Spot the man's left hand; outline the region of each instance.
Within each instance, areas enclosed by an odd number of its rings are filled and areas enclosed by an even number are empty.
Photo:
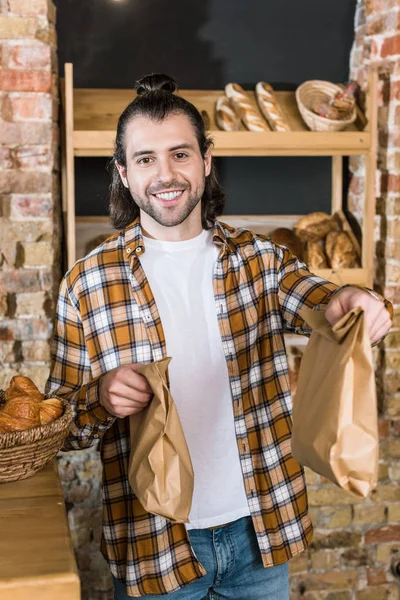
[[[385,306],[384,302],[374,297],[367,292],[354,287],[348,287],[336,293],[327,305],[326,313],[326,318],[332,327],[347,313],[352,309],[356,307],[360,307],[364,310],[365,321],[371,344],[374,344],[383,338],[388,332],[392,324],[391,318],[389,313]]]

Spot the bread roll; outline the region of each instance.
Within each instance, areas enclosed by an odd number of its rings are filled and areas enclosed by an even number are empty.
[[[243,123],[248,130],[257,132],[268,131],[269,129],[265,121],[260,114],[256,105],[251,98],[239,84],[235,83],[230,83],[225,86],[225,93],[231,102],[235,107],[239,113]]]
[[[334,247],[336,243],[337,238],[339,234],[339,232],[335,231],[330,231],[326,237],[325,242],[325,252],[328,258],[330,265],[332,260]]]
[[[241,121],[239,112],[234,105],[232,105],[228,98],[224,94],[217,99],[216,104],[216,108],[215,117],[217,126],[222,130],[227,131],[238,131],[240,128]]]
[[[332,268],[336,269],[343,268],[353,268],[359,266],[358,255],[350,237],[346,232],[340,232],[337,237],[334,245],[330,262]]]
[[[275,95],[273,88],[267,83],[262,81],[257,83],[255,89],[257,101],[262,114],[263,114],[272,130],[281,132],[290,131],[290,127],[280,107]]]
[[[27,395],[31,396],[37,400],[38,402],[43,399],[43,395],[31,379],[27,377],[17,375],[12,378],[8,387],[5,392],[5,398],[6,402],[14,397]]]
[[[291,229],[285,228],[278,228],[270,233],[270,237],[274,243],[287,247],[291,252],[301,260],[303,260],[303,250],[302,245],[299,239],[296,235]]]
[[[62,402],[58,399],[54,398],[50,398],[41,402],[39,405],[40,417],[40,424],[44,425],[49,423],[60,417],[63,413],[63,406]]]
[[[323,239],[330,231],[339,231],[339,226],[333,216],[323,212],[314,212],[303,217],[295,224],[295,232],[300,239],[301,240],[307,242],[316,242]]]
[[[319,244],[315,242],[307,242],[307,266],[311,269],[321,269],[329,267],[327,263],[326,257],[323,250]]]

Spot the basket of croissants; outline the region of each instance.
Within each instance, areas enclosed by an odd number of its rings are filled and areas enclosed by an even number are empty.
[[[27,478],[42,468],[55,456],[62,446],[67,435],[72,418],[71,406],[64,400],[54,397],[45,397],[30,378],[17,375],[12,378],[7,390],[0,390],[0,483],[14,481]]]

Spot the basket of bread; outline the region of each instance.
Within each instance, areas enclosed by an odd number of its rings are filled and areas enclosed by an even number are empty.
[[[42,394],[30,378],[16,375],[12,378],[7,390],[0,390],[0,483],[14,481],[27,478],[43,467],[55,456],[62,446],[67,435],[72,418],[71,406],[64,400],[54,397],[47,397]]]
[[[347,127],[356,120],[357,114],[355,95],[357,87],[356,82],[350,82],[344,90],[341,86],[325,81],[315,80],[305,82],[298,87],[296,91],[296,99],[299,110],[303,119],[310,129],[314,131],[341,131]]]

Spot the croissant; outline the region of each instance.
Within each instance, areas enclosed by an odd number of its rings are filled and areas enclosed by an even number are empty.
[[[2,415],[6,415],[20,419],[22,419],[30,423],[29,427],[34,427],[40,425],[39,408],[39,403],[34,396],[22,395],[8,400],[0,413]]]
[[[43,399],[43,396],[37,387],[30,378],[22,376],[17,375],[12,378],[8,387],[5,393],[5,399],[7,403],[10,400],[15,397],[28,395],[37,400],[37,403]]]
[[[33,426],[30,420],[22,418],[12,416],[4,413],[4,411],[0,411],[0,433],[5,433],[9,432],[20,431],[32,428]]]
[[[39,405],[40,419],[40,424],[45,425],[61,416],[63,412],[63,406],[62,402],[58,399],[54,398],[50,398],[41,402]]]

